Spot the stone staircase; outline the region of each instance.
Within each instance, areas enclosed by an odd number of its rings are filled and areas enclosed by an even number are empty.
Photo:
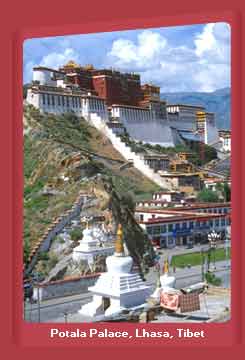
[[[126,159],[128,163],[130,163],[145,176],[159,186],[163,188],[169,188],[170,185],[157,173],[152,170],[148,165],[144,163],[144,159],[138,154],[132,151],[130,147],[125,144],[106,124],[104,120],[96,113],[90,113],[85,119],[98,130],[103,133],[107,137],[108,137],[112,144],[115,149]]]

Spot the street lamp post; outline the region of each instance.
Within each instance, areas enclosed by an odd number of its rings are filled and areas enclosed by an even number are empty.
[[[41,320],[41,316],[40,301],[40,288],[38,283],[37,285],[37,295],[38,311],[38,321],[40,324]]]
[[[216,256],[215,252],[217,245],[217,241],[220,237],[220,235],[214,230],[213,230],[208,234],[209,248],[209,264],[210,262],[211,252],[213,252],[214,258],[213,256],[213,261],[214,269],[216,269]]]
[[[230,234],[227,230],[227,226],[225,229],[225,251],[226,265],[228,269],[230,267],[229,260],[229,256],[230,240]]]
[[[64,314],[64,319],[65,323],[68,323],[68,312],[66,311],[62,314]]]
[[[204,248],[201,248],[201,272],[202,280],[203,282],[205,277],[204,270],[204,263],[205,259],[204,254],[205,256],[205,252]]]

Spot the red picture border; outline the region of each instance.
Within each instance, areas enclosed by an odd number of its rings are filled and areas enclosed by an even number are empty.
[[[149,3],[125,0],[119,4],[111,1],[80,2],[75,0],[71,3],[43,0],[39,3],[28,1],[15,4],[12,0],[5,3],[6,9],[2,9],[2,48],[6,45],[1,57],[3,104],[2,108],[1,155],[2,159],[1,196],[2,242],[2,259],[1,266],[2,284],[1,306],[3,322],[1,328],[3,333],[1,342],[11,356],[16,357],[22,354],[26,358],[40,358],[49,354],[65,358],[71,351],[78,355],[82,350],[82,355],[90,356],[93,349],[93,355],[102,356],[106,353],[108,357],[121,355],[120,349],[129,350],[132,356],[150,356],[154,353],[158,356],[173,356],[173,349],[175,355],[183,356],[183,348],[190,358],[219,355],[240,358],[242,349],[244,350],[244,335],[243,331],[244,317],[242,306],[244,299],[244,285],[241,280],[244,275],[243,249],[242,206],[244,199],[242,184],[244,177],[242,165],[244,125],[242,123],[244,108],[241,97],[244,84],[244,72],[242,72],[242,55],[244,57],[244,44],[241,39],[244,34],[244,10],[238,1],[218,3],[208,0],[203,3],[187,0],[181,4],[174,0],[169,3],[153,0]],[[203,339],[176,339],[172,341],[155,339],[118,339],[114,340],[104,339],[51,339],[48,334],[52,324],[27,324],[22,319],[23,308],[22,297],[22,191],[23,187],[22,112],[22,49],[23,41],[28,38],[122,30],[207,23],[219,21],[229,22],[232,29],[232,236],[232,317],[229,322],[222,324],[188,324],[180,326],[194,330],[204,330],[207,336]],[[123,329],[131,331],[136,327],[150,330],[163,329],[176,329],[176,324],[146,324],[106,323],[106,328],[117,330]],[[90,328],[91,324],[54,324],[58,329]],[[92,325],[103,330],[105,324]]]

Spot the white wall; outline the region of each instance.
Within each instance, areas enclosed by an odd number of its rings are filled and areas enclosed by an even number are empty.
[[[120,140],[120,138],[115,135],[112,130],[108,128],[106,124],[101,117],[94,113],[90,113],[87,120],[100,131],[104,133],[110,140],[115,149],[127,160],[133,160],[134,166],[136,168],[147,177],[160,186],[167,189],[167,185],[170,186],[161,176],[153,171],[148,165],[144,164],[144,160],[142,160],[140,156],[135,153],[131,151],[130,147]]]
[[[33,70],[33,81],[38,81],[40,85],[56,86],[56,81],[51,79],[54,73],[48,70],[42,69],[44,70],[39,69],[41,70]]]

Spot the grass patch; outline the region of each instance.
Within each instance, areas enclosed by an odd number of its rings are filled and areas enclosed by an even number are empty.
[[[171,265],[172,267],[181,268],[187,267],[188,265],[193,266],[201,265],[202,263],[202,256],[200,252],[195,252],[191,253],[178,255],[174,255],[172,258]],[[224,260],[226,260],[226,252],[224,248],[220,248],[213,251],[212,250],[211,257],[211,263],[215,260],[216,262]],[[208,254],[207,250],[204,254],[206,260]],[[228,252],[228,256],[230,259],[230,248]]]

